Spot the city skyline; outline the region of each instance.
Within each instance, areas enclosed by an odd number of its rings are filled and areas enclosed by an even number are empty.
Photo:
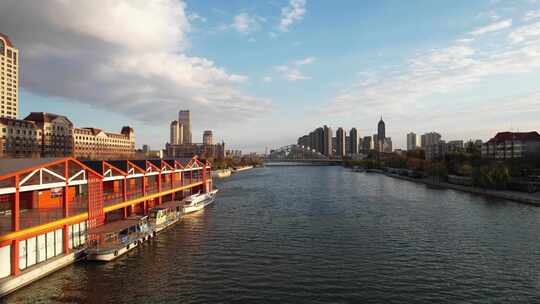
[[[0,14],[0,32],[8,35],[20,53],[19,119],[36,110],[66,115],[80,126],[99,125],[108,130],[117,130],[127,124],[137,130],[137,146],[162,147],[169,137],[168,128],[179,108],[191,109],[193,121],[201,122],[192,131],[198,139],[206,128],[215,130],[217,139],[225,138],[233,148],[263,152],[266,147],[275,147],[295,142],[296,137],[324,124],[357,130],[360,137],[373,135],[380,112],[384,115],[395,148],[406,148],[406,135],[410,132],[421,134],[435,130],[448,139],[489,139],[495,131],[537,131],[536,118],[540,112],[540,91],[535,87],[540,81],[540,5],[533,1],[468,1],[434,4],[424,1],[405,4],[387,1],[376,3],[343,2],[340,10],[330,9],[331,3],[296,0],[269,3],[233,2],[224,4],[198,1],[124,2],[116,7],[112,4],[52,2],[48,11],[33,10],[27,1],[5,1],[0,4],[0,12],[9,12],[14,18]],[[122,20],[115,19],[114,10],[123,7]],[[148,31],[135,26],[141,21],[148,25]],[[320,25],[333,23],[332,30]],[[59,27],[56,18],[65,26]]]

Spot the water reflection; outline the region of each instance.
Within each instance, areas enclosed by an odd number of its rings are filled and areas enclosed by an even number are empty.
[[[161,234],[154,241],[109,264],[79,264],[71,266],[8,297],[8,302],[121,303],[392,303],[483,303],[538,302],[540,298],[537,261],[540,251],[537,233],[540,229],[538,208],[447,190],[439,190],[379,175],[351,172],[339,167],[276,167],[244,172],[215,183],[221,189],[216,203],[203,212],[188,215],[182,222]]]

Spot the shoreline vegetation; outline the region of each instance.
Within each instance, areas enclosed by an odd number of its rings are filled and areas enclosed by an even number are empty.
[[[479,150],[468,144],[463,151],[451,152],[441,158],[433,160],[426,160],[422,150],[409,151],[401,155],[390,155],[386,154],[381,157],[375,153],[368,154],[366,158],[361,160],[343,159],[343,165],[356,171],[361,171],[381,173],[388,176],[423,184],[430,186],[450,189],[505,199],[540,206],[540,161],[540,157],[504,160],[493,160],[482,158]]]

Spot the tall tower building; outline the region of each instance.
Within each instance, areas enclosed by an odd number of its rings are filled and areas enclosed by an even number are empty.
[[[213,134],[211,130],[205,130],[203,134],[203,144],[206,145],[212,145],[213,143]]]
[[[342,157],[345,156],[346,140],[345,131],[341,127],[337,129],[336,136],[336,153],[338,157]]]
[[[176,120],[171,122],[170,129],[170,144],[174,144],[178,145],[183,143],[183,125],[177,121]]]
[[[191,115],[189,110],[180,110],[179,112],[178,121],[183,127],[183,143],[186,144],[191,144],[192,142],[192,138],[191,119]]]
[[[0,118],[10,118],[15,119],[18,117],[19,107],[19,55],[19,51],[13,45],[8,37],[0,33],[0,77],[1,81],[0,86]]]
[[[356,128],[353,128],[350,130],[349,137],[350,144],[349,145],[350,149],[349,154],[355,155],[353,154],[358,154],[359,148],[358,150],[359,144],[359,139],[358,132]]]
[[[381,115],[381,118],[378,124],[378,129],[376,146],[377,151],[382,152],[386,136],[385,129],[385,124]]]
[[[412,151],[418,148],[419,146],[419,142],[417,133],[411,132],[407,134],[407,149],[408,151]]]
[[[330,157],[333,155],[332,146],[332,139],[333,135],[332,128],[325,125],[323,128],[323,135],[324,133],[323,142],[323,154],[328,157]]]

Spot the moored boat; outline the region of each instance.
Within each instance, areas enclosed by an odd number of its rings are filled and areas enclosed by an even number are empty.
[[[164,203],[149,210],[149,222],[150,230],[154,233],[158,233],[163,230],[175,224],[182,219],[184,213],[182,201],[169,201]]]
[[[208,205],[209,205],[215,201],[215,197],[219,189],[215,189],[207,193],[198,193],[190,196],[184,199],[184,214],[195,212],[204,209]]]
[[[151,231],[149,228],[147,216],[131,216],[129,218],[105,224],[96,228],[90,229],[89,233],[91,241],[87,249],[87,259],[98,261],[111,261],[124,254],[141,244],[151,236]]]

